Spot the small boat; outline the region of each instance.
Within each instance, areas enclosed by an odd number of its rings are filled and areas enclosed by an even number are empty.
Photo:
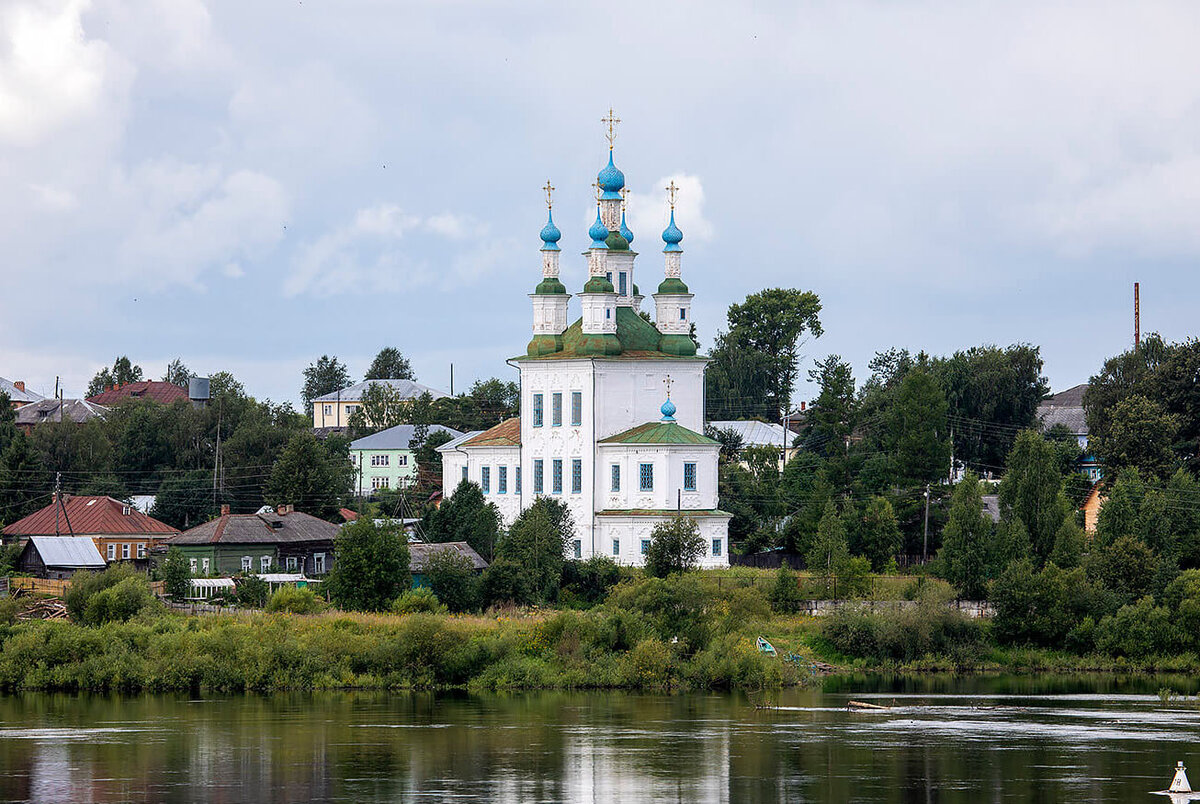
[[[760,635],[756,640],[756,646],[760,652],[774,658],[777,654],[776,650],[772,644]]]

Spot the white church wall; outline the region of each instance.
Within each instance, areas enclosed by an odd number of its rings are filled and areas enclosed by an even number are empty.
[[[677,409],[675,417],[680,424],[697,432],[704,432],[704,359],[652,360],[617,360],[597,361],[595,368],[596,390],[596,431],[599,438],[605,438],[644,423],[662,419],[661,408],[668,394],[663,380],[669,374],[671,378],[671,398]]]
[[[517,470],[520,466],[521,451],[519,447],[469,447],[469,457],[467,462],[469,479],[483,488],[485,499],[497,506],[505,527],[509,527],[522,510],[522,498],[524,491],[524,477],[522,472],[519,494],[517,488]],[[486,487],[483,476],[485,467],[488,475]],[[502,467],[504,471],[502,479],[501,474]]]
[[[621,565],[644,566],[644,549],[651,542],[654,527],[662,522],[669,521],[672,515],[668,513],[661,516],[620,516],[606,515],[597,517],[598,544],[603,547],[598,553],[608,556]],[[706,547],[699,561],[701,568],[728,567],[728,516],[703,516],[695,518]]]
[[[709,510],[717,508],[718,490],[717,469],[719,446],[602,444],[597,447],[596,496],[601,509],[614,510],[647,509],[674,511],[678,507],[682,510]],[[653,489],[649,492],[641,490],[641,467],[645,463],[653,467]],[[696,467],[695,490],[684,489],[684,463],[694,463]],[[612,490],[612,465],[620,467],[620,485],[617,491]]]

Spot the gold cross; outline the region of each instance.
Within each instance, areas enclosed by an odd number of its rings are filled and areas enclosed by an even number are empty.
[[[674,210],[678,188],[673,179],[670,183],[665,189],[668,191],[668,198],[671,210]]]
[[[597,204],[601,199],[602,191],[599,186],[598,181],[594,181],[591,185],[594,191]]]
[[[668,373],[663,381],[666,387],[667,398],[670,399],[670,391],[673,381]]]
[[[606,124],[607,128],[606,136],[609,142],[611,151],[613,148],[616,136],[616,125],[620,123],[620,119],[616,117],[611,105],[607,115],[608,116],[601,118],[601,122]]]
[[[620,195],[622,196],[622,214],[626,211],[627,200],[627,196],[629,192],[628,186],[624,186],[620,191]]]
[[[549,179],[546,184],[542,189],[546,192],[546,198],[548,209],[552,209],[552,193],[555,189],[551,183]]]

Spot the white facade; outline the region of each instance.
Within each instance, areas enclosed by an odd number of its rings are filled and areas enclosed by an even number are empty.
[[[577,530],[568,547],[568,557],[608,556],[624,564],[641,564],[654,527],[682,511],[696,518],[706,543],[702,566],[727,566],[729,514],[718,510],[718,443],[703,437],[705,358],[697,356],[689,337],[692,295],[680,281],[680,234],[673,219],[664,235],[666,280],[654,297],[660,323],[657,327],[637,316],[633,277],[636,254],[627,245],[632,236],[621,221],[619,194],[625,178],[610,162],[597,179],[602,190],[601,213],[590,231],[593,246],[585,252],[589,283],[579,294],[579,320],[567,326],[569,297],[557,283],[560,233],[551,219],[542,231],[542,285],[531,295],[534,337],[526,355],[513,360],[520,373],[521,419],[442,446],[444,493],[450,495],[464,478],[482,486],[487,499],[499,507],[506,527],[541,495],[562,500],[573,515]]]

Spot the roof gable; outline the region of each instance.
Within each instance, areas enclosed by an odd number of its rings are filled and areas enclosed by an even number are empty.
[[[89,397],[86,401],[101,405],[111,406],[130,399],[145,399],[168,405],[180,400],[188,400],[188,390],[170,382],[160,381],[138,381],[109,389],[99,394]]]
[[[520,446],[521,438],[520,419],[515,417],[506,420],[495,426],[463,442],[460,446],[469,447],[499,447]]]
[[[351,450],[373,450],[410,449],[409,445],[413,437],[416,427],[410,424],[402,424],[353,441],[350,445]],[[428,433],[444,432],[455,438],[462,436],[461,432],[451,428],[436,424],[428,426]]]
[[[23,390],[17,387],[15,383],[0,376],[0,392],[7,394],[11,402],[27,403],[39,401],[45,398],[41,395],[27,389]]]
[[[302,512],[293,512],[283,515],[266,512],[254,514],[226,514],[184,532],[165,541],[166,545],[234,544],[293,544],[315,542],[332,542],[339,531],[339,526]]]
[[[427,392],[435,399],[449,396],[444,392],[411,380],[403,379],[376,379],[359,382],[342,389],[315,398],[313,402],[352,402],[361,401],[362,396],[370,385],[377,384],[387,385],[397,392],[401,399],[410,399],[418,397]]]
[[[719,445],[718,441],[691,430],[675,422],[658,421],[645,423],[620,433],[598,440],[599,444],[661,444],[684,445]]]

